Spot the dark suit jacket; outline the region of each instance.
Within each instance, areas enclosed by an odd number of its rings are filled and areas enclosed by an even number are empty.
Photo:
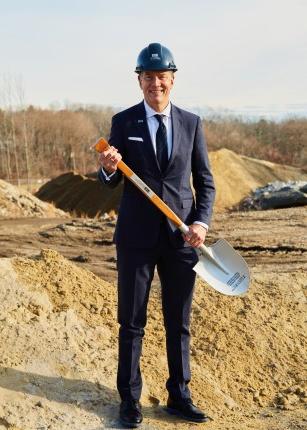
[[[165,172],[161,173],[153,147],[148,128],[144,103],[142,102],[113,116],[109,144],[119,149],[124,162],[188,225],[196,221],[201,221],[209,225],[214,201],[215,191],[212,175],[210,171],[207,150],[200,117],[172,105],[171,110],[173,133],[172,151],[168,166]],[[164,215],[125,177],[124,186],[114,238],[116,243],[131,247],[153,247],[158,240],[161,222]],[[171,241],[175,247],[185,246],[181,233],[169,221],[168,226]],[[106,181],[103,175],[99,175],[100,180],[112,187],[116,186],[122,178],[122,174],[118,169],[110,181]],[[190,179],[192,173],[195,198],[193,196]],[[129,140],[128,137],[140,137],[144,141]]]

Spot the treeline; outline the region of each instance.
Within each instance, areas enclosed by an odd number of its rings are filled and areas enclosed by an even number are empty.
[[[84,108],[55,110],[47,109],[38,109],[31,106],[25,110],[13,111],[0,110],[0,178],[11,180],[19,178],[28,178],[53,177],[68,170],[75,170],[83,174],[96,169],[96,156],[90,148],[99,136],[108,136],[112,117],[114,113],[111,108],[97,108],[93,107],[89,109]]]
[[[31,106],[26,109],[14,110],[0,110],[0,178],[10,181],[20,178],[50,178],[69,170],[75,170],[83,174],[94,171],[96,167],[96,158],[89,148],[100,135],[108,138],[112,116],[114,112],[112,108],[82,107],[58,110],[46,109],[38,109]],[[302,167],[307,166],[307,119],[290,119],[279,122],[268,121],[262,119],[256,122],[246,121],[242,119],[212,116],[204,121],[205,131],[210,151],[222,148],[227,148],[241,154],[278,163]]]
[[[256,121],[247,121],[240,118],[214,117],[205,121],[205,126],[207,139],[210,150],[216,150],[222,148],[228,148],[239,154],[270,161],[277,163],[301,167],[307,167],[307,119],[300,119],[296,118],[284,120],[280,122],[270,121],[263,119]]]

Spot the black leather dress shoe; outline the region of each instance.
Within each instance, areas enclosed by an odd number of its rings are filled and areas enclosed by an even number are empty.
[[[207,422],[211,419],[208,416],[193,404],[191,399],[184,399],[176,401],[169,398],[167,402],[167,406],[166,411],[173,415],[177,415],[183,418],[188,421],[196,422],[197,423],[202,423]]]
[[[141,423],[143,419],[143,418],[141,410],[141,405],[139,401],[132,399],[126,399],[128,400],[123,400],[120,405],[120,421],[122,425],[128,428],[137,428]]]

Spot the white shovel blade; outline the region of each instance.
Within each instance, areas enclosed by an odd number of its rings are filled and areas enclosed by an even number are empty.
[[[221,262],[228,273],[226,273],[207,257],[202,254],[199,257],[199,261],[193,268],[199,276],[215,289],[220,292],[227,295],[240,295],[244,293],[248,290],[250,279],[250,275],[248,267],[245,261],[226,240],[221,239],[209,248],[212,252],[212,256],[219,262]]]

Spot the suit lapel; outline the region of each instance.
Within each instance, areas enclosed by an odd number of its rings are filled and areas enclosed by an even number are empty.
[[[180,114],[176,106],[172,105],[171,111],[172,125],[172,138],[173,142],[172,143],[172,150],[171,155],[166,171],[167,172],[171,166],[179,149],[180,145],[181,134],[182,122]]]

